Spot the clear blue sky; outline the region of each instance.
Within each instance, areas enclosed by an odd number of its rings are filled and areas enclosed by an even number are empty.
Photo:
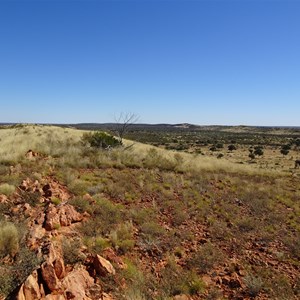
[[[52,122],[56,123],[99,122],[113,121],[115,115],[121,112],[132,112],[140,116],[139,122],[150,123],[174,123],[187,122],[197,124],[252,125],[283,125],[300,126],[300,1],[241,0],[197,1],[180,0],[92,1],[51,0],[27,1],[0,0],[0,122]]]

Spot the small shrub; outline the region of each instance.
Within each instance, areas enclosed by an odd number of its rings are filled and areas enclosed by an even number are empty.
[[[56,205],[59,205],[61,203],[61,199],[60,199],[56,197],[52,197],[51,200],[52,203]]]
[[[97,131],[93,133],[85,133],[82,137],[82,143],[85,145],[89,145],[92,147],[98,148],[102,148],[106,149],[110,147],[114,147],[122,145],[121,144],[118,140],[111,135],[108,134],[104,132],[98,131]]]
[[[250,232],[251,231],[255,229],[257,224],[255,219],[248,217],[250,218],[244,218],[240,220],[237,221],[237,225],[239,230],[244,233]]]
[[[5,183],[3,184],[1,184],[0,187],[0,194],[5,194],[3,195],[10,196],[15,190],[15,186]]]
[[[116,249],[122,253],[125,253],[130,250],[134,247],[135,242],[133,238],[133,228],[134,230],[132,223],[128,222],[124,224],[121,224],[114,230],[110,233],[110,237],[112,244]]]
[[[125,262],[127,267],[124,269],[120,271],[120,275],[125,279],[127,284],[130,288],[129,289],[135,290],[143,292],[145,289],[145,285],[146,285],[144,273],[140,270],[134,262],[126,258]]]
[[[37,268],[37,266],[41,264],[42,260],[38,258],[35,252],[29,250],[25,245],[21,245],[19,253],[18,252],[16,263],[13,268],[14,281],[17,287],[20,283],[24,282],[27,277]]]
[[[64,239],[62,243],[63,257],[66,264],[70,264],[72,265],[78,262],[84,261],[83,260],[83,254],[80,252],[81,244],[80,240],[68,240]]]
[[[149,221],[151,222],[147,222],[141,225],[141,230],[143,234],[144,235],[150,238],[156,238],[162,235],[164,232],[163,228],[157,223],[153,221]]]
[[[82,197],[76,197],[70,200],[69,199],[69,203],[75,207],[77,211],[81,212],[82,213],[89,210],[90,206],[90,202]]]
[[[254,150],[253,154],[257,156],[262,156],[264,154],[263,149],[259,146],[258,146],[254,148]]]
[[[106,248],[110,246],[110,244],[108,240],[109,239],[106,239],[102,237],[96,237],[94,241],[94,244],[93,249],[96,253],[100,253]]]
[[[261,278],[253,276],[254,275],[247,275],[246,277],[245,275],[244,282],[246,286],[248,292],[251,297],[255,297],[259,294],[263,287],[263,282]]]
[[[229,151],[233,151],[237,149],[235,145],[231,144],[229,146],[228,144],[228,149]]]
[[[122,221],[122,205],[116,205],[112,202],[106,199],[97,199],[95,196],[96,203],[89,207],[88,212],[93,216],[89,220],[83,223],[81,229],[83,234],[85,235],[94,237],[100,235],[105,235],[109,233],[116,225]]]
[[[0,224],[0,257],[3,257],[7,255],[14,256],[16,255],[19,249],[19,235],[17,227],[12,223],[6,223],[4,222]]]
[[[201,273],[205,273],[212,269],[215,265],[219,264],[224,258],[224,256],[222,252],[217,248],[210,243],[207,243],[201,247],[188,261],[188,265],[192,268],[194,268],[200,272]]]
[[[189,295],[194,295],[202,293],[205,289],[205,284],[197,274],[193,272],[187,274],[185,280],[184,284],[185,288],[183,289],[186,289]]]
[[[7,296],[15,287],[14,279],[11,268],[4,267],[0,267],[0,274],[1,272],[0,281],[0,299],[1,297],[2,296]]]

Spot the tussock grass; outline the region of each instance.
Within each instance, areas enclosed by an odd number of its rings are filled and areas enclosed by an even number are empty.
[[[10,127],[0,130],[0,155],[2,163],[11,164],[13,165],[22,160],[25,154],[29,149],[46,155],[57,156],[74,152],[77,152],[75,144],[80,141],[83,131],[76,130],[68,128],[62,128],[54,126],[32,125],[26,125],[19,127]]]
[[[254,175],[258,174],[263,175],[270,175],[276,173],[277,176],[280,172],[272,170],[272,173],[271,171],[255,168],[254,166],[248,165],[239,164],[223,159],[221,160],[215,157],[204,156],[199,154],[179,153],[175,151],[158,148],[153,146],[140,143],[136,143],[127,151],[131,151],[133,155],[131,156],[135,157],[135,161],[142,161],[148,158],[146,157],[154,151],[158,152],[153,162],[153,168],[155,165],[158,169],[169,161],[169,168],[175,171],[180,172],[186,172],[197,173],[205,171],[210,172],[240,173],[241,174]],[[133,143],[129,141],[125,141],[125,145],[129,145]]]
[[[16,186],[12,185],[6,183],[4,183],[0,185],[0,194],[5,194],[3,195],[9,196],[15,191],[15,187]]]
[[[3,257],[7,255],[13,256],[16,255],[19,249],[19,235],[17,227],[12,223],[9,223],[4,222],[0,223],[0,257]]]
[[[263,175],[272,174],[268,170],[259,169],[253,166],[234,163],[229,160],[195,154],[181,153],[171,150],[167,150],[144,144],[127,140],[124,140],[124,147],[117,148],[110,151],[90,149],[82,146],[81,139],[85,131],[69,128],[63,128],[55,126],[33,125],[26,125],[21,127],[0,129],[0,160],[1,164],[14,165],[23,160],[25,154],[29,149],[55,159],[54,165],[84,168],[93,167],[109,167],[122,168],[126,167],[137,168],[146,167],[144,168],[167,170],[186,173],[188,172],[196,174],[203,172],[215,172],[236,173],[252,175],[259,174]],[[277,175],[279,171],[272,170],[273,175],[275,171]]]

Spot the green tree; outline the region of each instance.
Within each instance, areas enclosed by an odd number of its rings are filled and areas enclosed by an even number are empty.
[[[82,141],[84,145],[90,145],[91,147],[109,149],[107,148],[114,147],[122,145],[121,144],[119,140],[113,137],[113,136],[101,131],[95,131],[97,132],[89,133],[85,133],[82,138]]]
[[[228,150],[231,151],[236,150],[237,149],[235,145],[231,144],[229,145],[228,146]]]

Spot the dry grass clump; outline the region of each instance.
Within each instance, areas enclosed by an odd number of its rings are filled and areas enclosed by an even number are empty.
[[[215,157],[205,156],[197,154],[181,153],[174,151],[163,149],[140,143],[135,143],[128,151],[132,151],[132,155],[135,159],[135,165],[138,165],[137,161],[142,162],[142,166],[149,168],[156,168],[186,173],[200,174],[205,171],[214,172],[220,172],[242,174],[252,175],[259,174],[269,174],[268,170],[258,169],[252,166],[234,163],[224,159],[221,160]],[[125,160],[124,163],[126,165]]]
[[[0,258],[5,256],[8,255],[12,257],[13,257],[18,253],[19,249],[19,235],[17,227],[12,223],[11,223],[4,222],[0,223]]]
[[[13,185],[11,185],[7,183],[4,183],[0,185],[0,194],[5,194],[3,195],[9,196],[14,193],[15,189],[15,186]]]
[[[33,125],[25,125],[21,126],[16,126],[12,128],[0,129],[0,141],[1,145],[0,152],[1,162],[13,165],[24,158],[25,153],[29,150],[56,157],[67,154],[66,152],[78,151],[74,145],[80,141],[83,131],[66,128],[62,128],[53,126]]]

